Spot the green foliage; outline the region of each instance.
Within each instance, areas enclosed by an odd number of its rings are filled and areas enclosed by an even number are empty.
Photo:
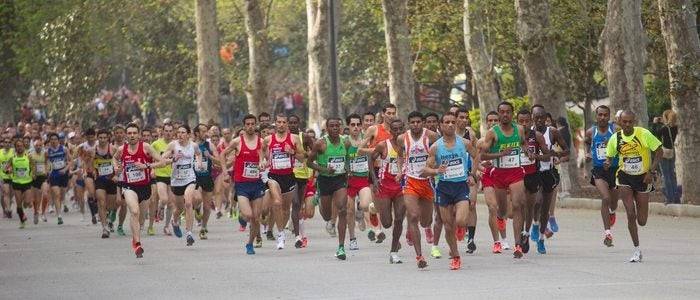
[[[572,135],[573,136],[575,136],[575,130],[580,129],[582,128],[584,124],[582,115],[577,113],[570,110],[567,110],[567,117]]]
[[[645,90],[648,106],[648,116],[650,121],[655,117],[661,116],[664,111],[671,108],[671,103],[669,91],[670,87],[669,81],[665,78],[651,78],[645,81]]]

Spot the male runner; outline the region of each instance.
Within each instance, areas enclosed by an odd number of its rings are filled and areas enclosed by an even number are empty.
[[[207,227],[213,204],[212,198],[212,194],[214,190],[213,167],[214,163],[221,165],[214,149],[207,139],[207,133],[210,129],[204,124],[199,124],[194,130],[194,137],[202,158],[202,169],[195,168],[196,180],[196,188],[202,202],[202,213],[201,228],[199,234],[199,238],[203,240],[207,239],[208,229]],[[199,205],[195,205],[197,208]]]
[[[157,193],[157,198],[159,207],[165,207],[165,219],[163,230],[164,235],[171,235],[170,228],[170,224],[173,208],[172,198],[170,188],[170,183],[172,172],[172,165],[168,164],[164,166],[154,169]],[[151,144],[152,148],[162,156],[164,154],[172,140],[174,128],[171,123],[165,123],[162,127],[162,136]],[[150,225],[147,231],[149,235],[155,235],[155,231]]]
[[[24,212],[24,205],[28,206],[32,204],[32,182],[34,178],[34,172],[31,171],[34,169],[34,164],[27,153],[25,144],[22,139],[16,139],[14,142],[14,154],[10,157],[9,162],[5,168],[5,172],[11,174],[12,186],[16,202],[16,209],[20,222],[20,229],[25,228],[27,218]],[[62,225],[62,220],[59,216],[59,225]],[[57,212],[60,217],[60,212],[58,208]]]
[[[306,189],[308,182],[313,175],[313,170],[308,167],[306,162],[307,152],[310,151],[314,141],[313,137],[299,130],[299,125],[300,121],[299,117],[295,115],[291,115],[288,119],[289,132],[298,136],[299,141],[303,148],[305,156],[301,159],[295,159],[293,172],[296,183],[296,197],[293,198],[291,216],[293,228],[293,233],[297,239],[295,243],[295,248],[304,248],[308,243],[308,239],[301,233],[304,219],[312,217],[302,213],[302,208],[304,204],[306,196]]]
[[[110,234],[107,224],[107,211],[113,211],[117,206],[116,192],[117,190],[116,182],[114,180],[115,174],[114,167],[112,163],[114,154],[117,148],[113,147],[110,143],[110,132],[101,128],[97,133],[98,142],[94,154],[94,167],[96,171],[95,185],[100,221],[102,225],[102,238],[109,238]]]
[[[604,165],[605,170],[611,170],[615,156],[619,156],[620,166],[616,175],[616,183],[626,211],[628,222],[628,226],[635,250],[629,262],[642,262],[642,254],[639,248],[639,240],[637,224],[645,227],[648,216],[649,192],[654,190],[653,183],[659,161],[662,157],[661,142],[647,129],[634,126],[636,122],[636,116],[631,110],[625,110],[621,115],[619,124],[622,130],[611,136],[606,147],[606,161]]]
[[[47,174],[48,170],[46,150],[44,146],[44,140],[38,136],[34,140],[34,146],[29,154],[30,158],[34,164],[34,168],[33,171],[35,176],[32,184],[33,188],[34,212],[34,216],[33,223],[36,225],[39,221],[39,216],[41,209],[41,205],[44,199],[48,197],[49,190],[49,186],[47,182]]]
[[[357,219],[361,220],[360,226],[360,230],[364,231],[364,213],[369,209],[369,205],[373,200],[369,177],[370,163],[370,159],[366,153],[361,153],[360,148],[363,138],[361,117],[356,114],[351,114],[346,119],[346,123],[349,129],[349,134],[346,140],[349,158],[350,174],[348,178],[348,197],[347,206],[349,239],[349,250],[359,250],[359,246],[355,234],[355,222]],[[360,209],[356,209],[356,199],[358,199]]]
[[[469,111],[464,107],[459,107],[455,113],[456,117],[456,134],[466,139],[474,147],[476,147],[477,137],[474,131],[471,127],[471,121],[469,118]],[[470,201],[470,205],[469,215],[467,221],[467,248],[466,252],[469,254],[474,253],[476,249],[475,241],[474,240],[477,220],[476,207],[478,190],[475,186],[470,189],[470,199],[475,199],[475,201]],[[456,232],[458,240],[463,240],[465,233],[461,231]],[[478,172],[471,172],[471,164],[470,167],[470,176],[475,176]],[[478,181],[473,178],[468,183],[474,183]]]
[[[14,150],[11,139],[7,135],[3,133],[2,138],[2,142],[0,152],[0,178],[2,181],[2,205],[3,211],[5,218],[12,218],[11,203],[12,197],[11,178],[11,174],[5,171],[9,162],[10,158],[14,155]]]

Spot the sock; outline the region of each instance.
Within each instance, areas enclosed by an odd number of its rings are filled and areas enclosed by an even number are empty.
[[[468,233],[468,240],[473,240],[475,235],[475,226],[469,226],[467,227]]]
[[[615,210],[609,208],[609,214],[615,214]]]
[[[16,209],[17,213],[19,216],[20,217],[20,221],[24,221],[25,217],[23,209],[21,206],[22,205],[18,205]]]
[[[611,234],[611,232],[608,228],[608,230],[605,230],[605,234],[608,235],[606,234]]]
[[[98,212],[97,202],[96,202],[94,198],[88,197],[88,205],[92,216],[96,215]]]
[[[247,223],[242,217],[238,219],[239,225],[245,227],[247,226]]]
[[[634,249],[636,251],[640,251],[640,247],[639,246],[635,246]]]
[[[109,218],[108,216],[110,223],[114,223],[114,222],[116,218],[116,209],[114,209],[109,211]]]
[[[300,219],[299,224],[299,231],[300,235],[304,237],[306,236],[305,233],[304,219]]]

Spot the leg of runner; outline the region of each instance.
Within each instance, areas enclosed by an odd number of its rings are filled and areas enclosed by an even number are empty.
[[[157,181],[156,183],[157,195],[158,193],[159,206],[164,208],[164,211],[166,215],[164,219],[164,226],[163,231],[165,235],[172,235],[169,228],[172,214],[172,209],[173,205],[172,202],[172,198],[170,198],[170,190],[167,184],[164,182]]]
[[[467,218],[466,224],[467,232],[467,253],[474,253],[476,249],[475,240],[474,242],[477,219],[476,205],[477,201],[478,191],[477,186],[473,184],[469,186],[470,192],[469,198],[474,200],[469,201],[469,212]]]
[[[505,234],[509,208],[512,207],[512,203],[509,199],[507,190],[493,187],[496,203],[496,221],[497,227],[501,237],[500,239],[502,248],[506,251],[504,243],[507,243]],[[514,233],[515,238],[517,238],[517,234]]]
[[[433,237],[433,244],[431,250],[431,256],[434,258],[441,258],[441,253],[439,247],[439,242],[442,234],[443,228],[443,223],[439,207],[437,203],[433,203],[435,212],[434,216]]]
[[[194,243],[194,239],[192,235],[192,232],[194,224],[194,208],[195,188],[195,184],[193,183],[188,185],[185,189],[184,196],[184,201],[185,217],[186,245],[190,246]]]
[[[123,229],[123,225],[125,221],[126,218],[127,208],[125,200],[124,202],[123,189],[119,188],[117,190],[118,219],[117,234],[121,236],[125,236],[125,233]],[[139,223],[140,224],[140,220],[137,220]]]
[[[489,213],[488,224],[489,222],[489,228],[494,242],[493,249],[493,253],[502,253],[502,245],[500,240],[498,223],[497,220],[498,210],[498,206],[495,194],[495,191],[493,187],[485,187],[483,189],[484,195]]]
[[[107,227],[107,212],[108,208],[107,199],[107,195],[106,190],[102,189],[96,189],[96,195],[98,207],[98,213],[101,225],[102,225],[102,233],[101,238],[109,238],[109,231]]]
[[[25,227],[26,222],[27,218],[25,214],[23,209],[26,198],[28,198],[32,190],[28,189],[23,191],[23,190],[14,189],[15,200],[16,204],[16,210],[19,217],[20,225],[19,229],[24,229]]]
[[[148,211],[149,221],[147,231],[147,235],[151,236],[155,235],[154,223],[159,211],[158,209],[159,205],[157,186],[155,183],[151,187],[151,196],[147,202],[148,204]]]
[[[37,189],[36,187],[32,188],[33,200],[33,211],[34,213],[33,222],[35,225],[38,224],[39,219],[39,215],[41,208],[41,203],[43,196],[43,183],[40,188]]]
[[[65,194],[65,189],[61,188],[58,188],[54,190],[54,206],[60,223],[62,223],[63,224],[60,209],[61,211],[63,198]]]
[[[255,254],[253,242],[259,234],[260,227],[259,218],[262,208],[262,198],[258,198],[251,201],[245,196],[238,195],[237,200],[240,209],[241,215],[250,225],[250,230],[247,244],[246,245],[246,253],[250,255]]]
[[[421,233],[418,224],[420,220],[421,225],[426,225],[426,223],[422,217],[422,212],[426,211],[421,204],[421,202],[426,202],[431,205],[433,204],[428,201],[421,201],[416,195],[407,193],[404,195],[404,199],[407,222],[407,232],[409,232],[413,240],[413,245],[418,262],[418,268],[424,268],[428,265],[422,257]],[[427,223],[429,227],[429,222],[427,222]],[[431,212],[431,208],[429,208]]]
[[[347,218],[347,188],[344,187],[335,191],[332,196],[333,205],[336,209],[337,219],[337,232],[339,247],[342,246],[344,251],[344,245],[347,228],[348,219]]]
[[[618,186],[623,203],[627,214],[628,228],[635,250],[634,254],[630,260],[632,262],[640,262],[642,258],[641,252],[639,246],[638,226],[645,226],[647,221],[648,213],[648,201],[649,197],[648,193],[642,193],[633,191],[629,186]]]
[[[89,207],[93,216],[97,214],[97,205],[95,197],[95,184],[94,179],[86,176],[84,178],[85,186],[84,188],[88,195],[88,201]],[[83,199],[75,199],[79,201],[80,208],[81,212],[84,212],[84,203]],[[92,205],[89,204],[92,203]]]
[[[509,185],[509,189],[511,192],[512,207],[513,225],[513,231],[515,243],[516,244],[515,248],[514,257],[518,258],[522,257],[522,241],[523,237],[529,239],[523,231],[524,224],[523,215],[522,209],[524,208],[526,200],[525,189],[524,184],[522,179],[516,182]]]
[[[359,250],[359,246],[357,244],[355,233],[355,220],[356,208],[355,199],[348,196],[346,203],[346,214],[347,228],[349,239],[349,250]]]
[[[140,232],[139,228],[140,210],[140,205],[137,193],[130,189],[123,189],[123,194],[124,198],[125,206],[127,206],[130,213],[130,227],[132,235],[132,247],[136,254],[137,258],[141,258],[143,253],[143,249],[140,242]]]
[[[296,179],[296,191],[295,195],[292,199],[291,214],[292,223],[293,227],[292,231],[296,239],[295,244],[295,248],[302,248],[303,244],[303,238],[300,234],[300,216],[305,196],[306,190],[306,180]]]
[[[608,182],[603,179],[594,179],[594,183],[602,198],[601,205],[601,214],[604,230],[604,244],[609,247],[613,247],[613,239],[611,229],[615,221],[615,210],[617,209],[618,195],[616,188],[610,188]]]
[[[202,218],[202,224],[199,235],[200,239],[208,239],[208,222],[211,215],[211,210],[213,202],[212,198],[214,193],[208,192],[201,188],[198,190],[201,195],[202,203],[202,211],[203,209]]]

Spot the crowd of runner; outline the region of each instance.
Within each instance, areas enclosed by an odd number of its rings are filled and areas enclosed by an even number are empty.
[[[511,103],[503,102],[483,120],[489,128],[479,137],[471,127],[468,109],[455,106],[443,114],[412,112],[404,118],[397,116],[396,106],[388,103],[380,113],[351,114],[344,118],[325,119],[323,133],[300,129],[301,119],[295,115],[245,115],[241,129],[199,124],[195,126],[164,120],[158,128],[140,128],[135,123],[106,129],[74,130],[68,133],[49,126],[31,128],[22,134],[5,129],[0,146],[0,176],[2,180],[2,206],[5,218],[17,217],[21,227],[48,221],[46,214],[55,215],[58,226],[64,223],[62,213],[68,213],[70,204],[82,214],[83,221],[101,225],[95,235],[109,239],[113,232],[124,237],[126,215],[136,257],[144,257],[141,233],[156,235],[156,224],[162,224],[162,234],[184,239],[187,247],[207,238],[210,217],[237,219],[240,232],[249,231],[244,251],[253,256],[265,238],[273,242],[275,249],[284,249],[289,239],[297,249],[310,246],[304,224],[319,211],[329,235],[338,239],[335,258],[345,260],[347,251],[359,251],[358,230],[365,232],[370,242],[383,243],[390,230],[389,263],[403,263],[399,255],[402,237],[415,254],[418,269],[428,266],[423,245],[430,246],[429,257],[442,258],[439,242],[443,235],[449,250],[450,270],[461,269],[460,241],[464,243],[467,255],[476,252],[477,192],[483,192],[488,211],[488,224],[493,242],[491,251],[496,255],[511,250],[516,260],[529,253],[531,240],[539,254],[547,254],[546,240],[559,230],[553,214],[556,189],[559,182],[558,164],[567,160],[570,152],[562,135],[551,123],[551,116],[541,104],[515,111]],[[660,141],[645,128],[637,127],[634,112],[621,110],[611,121],[611,110],[603,105],[596,109],[596,124],[585,132],[586,158],[592,161],[591,183],[597,187],[602,199],[603,244],[612,248],[618,198],[623,202],[634,249],[630,262],[642,261],[637,228],[647,223],[649,195],[661,155]],[[506,240],[508,220],[512,225],[512,245]]]

